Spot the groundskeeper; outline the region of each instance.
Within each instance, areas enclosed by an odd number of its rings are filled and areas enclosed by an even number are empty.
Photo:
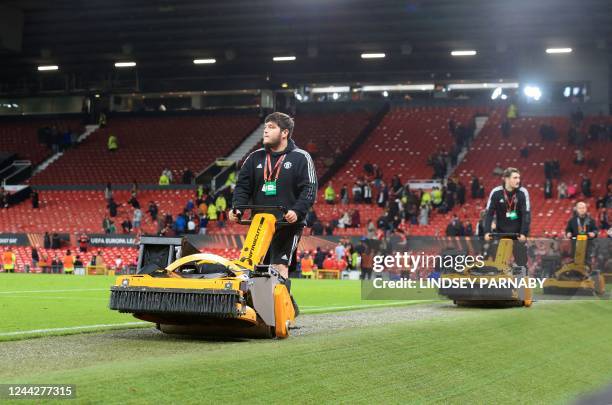
[[[273,206],[283,206],[288,210],[283,218],[292,225],[282,227],[276,230],[263,264],[274,264],[284,278],[288,277],[289,268],[295,265],[296,250],[304,227],[306,214],[315,201],[317,189],[317,177],[313,161],[309,153],[297,147],[291,137],[294,126],[294,120],[286,114],[276,112],[266,116],[263,137],[264,147],[253,152],[245,159],[240,171],[234,192],[232,206],[236,207],[249,204]],[[237,221],[242,213],[234,209],[229,212],[230,221]]]

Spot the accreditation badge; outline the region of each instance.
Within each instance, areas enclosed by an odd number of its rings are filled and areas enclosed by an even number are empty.
[[[263,186],[263,190],[266,196],[275,196],[277,193],[276,181],[266,181]]]

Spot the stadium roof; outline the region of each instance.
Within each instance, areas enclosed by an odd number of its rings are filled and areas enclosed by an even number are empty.
[[[418,80],[453,76],[457,78],[510,77],[514,74],[517,54],[526,52],[543,53],[547,47],[571,47],[576,50],[603,50],[608,56],[612,38],[612,3],[608,0],[414,0],[410,1],[372,0],[242,0],[217,1],[185,0],[178,1],[158,0],[98,0],[82,1],[0,0],[0,6],[20,9],[24,16],[22,51],[3,51],[0,55],[0,91],[10,91],[27,83],[36,84],[40,77],[61,77],[60,87],[70,83],[69,88],[99,88],[110,82],[117,84],[137,74],[140,87],[152,90],[187,89],[195,87],[210,87],[230,80],[245,85],[263,85],[267,82],[301,81],[322,82],[381,79],[385,77]],[[451,50],[477,50],[477,56],[452,57]],[[363,52],[385,53],[386,58],[368,60],[360,58]],[[37,72],[37,65],[59,65],[58,72]],[[119,71],[114,62],[135,61],[137,66]],[[295,61],[273,62],[274,56],[295,56]],[[214,64],[194,64],[193,59],[216,59]]]

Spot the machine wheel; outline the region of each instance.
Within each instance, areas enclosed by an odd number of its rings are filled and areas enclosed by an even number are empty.
[[[289,335],[289,322],[288,320],[283,323],[280,323],[275,326],[277,327],[272,327],[272,334],[277,338],[281,339],[285,339],[290,336]]]
[[[595,289],[595,293],[600,296],[604,295],[606,291],[606,285],[604,277],[600,274],[595,274],[593,278]]]
[[[531,307],[533,302],[533,293],[531,289],[527,288],[525,291],[525,298],[523,302],[523,306],[527,307]]]
[[[274,294],[275,329],[275,337],[283,339],[289,337],[289,325],[295,318],[294,306],[285,285],[280,284],[275,287]]]

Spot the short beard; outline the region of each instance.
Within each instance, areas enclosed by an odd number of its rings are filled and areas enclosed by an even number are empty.
[[[277,148],[281,143],[281,139],[280,136],[277,142],[271,142],[267,144],[264,144],[264,147],[267,149]]]

